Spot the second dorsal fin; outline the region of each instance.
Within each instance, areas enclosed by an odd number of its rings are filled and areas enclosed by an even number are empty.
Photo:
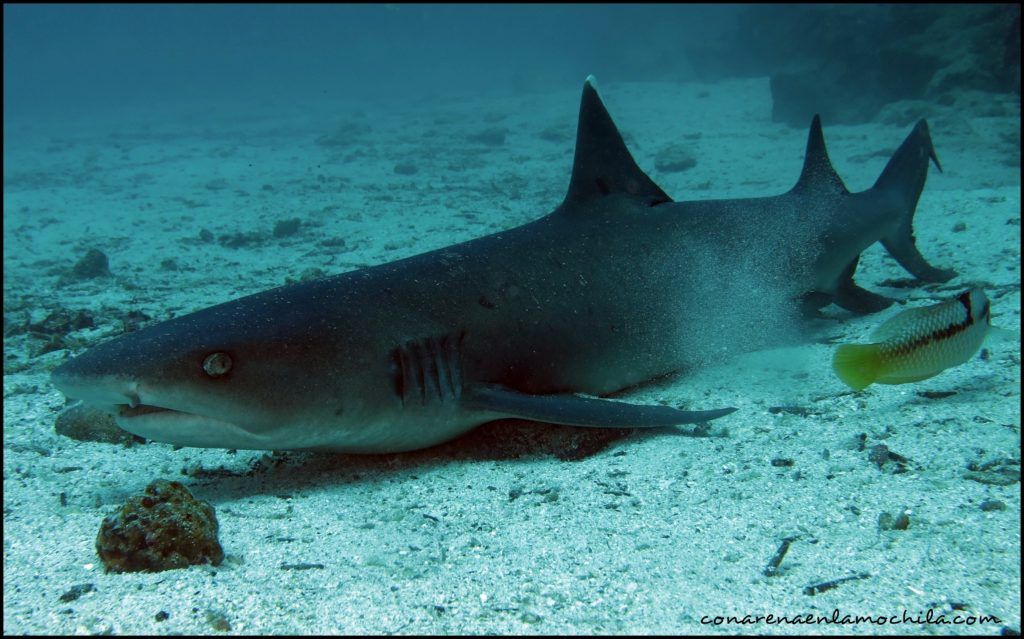
[[[594,77],[589,75],[584,84],[580,108],[574,162],[571,180],[563,207],[613,193],[624,193],[651,198],[652,204],[672,201],[670,197],[661,189],[638,167],[596,90]]]
[[[834,168],[829,158],[824,138],[819,115],[814,115],[809,132],[803,168],[800,176],[792,191],[809,193],[826,192],[848,193],[844,183]]]

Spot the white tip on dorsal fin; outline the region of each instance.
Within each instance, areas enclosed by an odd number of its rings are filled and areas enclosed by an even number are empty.
[[[598,88],[596,77],[592,73],[585,78],[585,84],[589,85],[597,91]]]
[[[792,190],[796,192],[825,192],[848,193],[844,183],[834,168],[828,155],[821,124],[820,116],[816,114],[813,118],[809,131],[803,169],[797,183]]]
[[[586,80],[582,92],[573,169],[569,187],[563,206],[582,202],[589,199],[617,193],[648,197],[650,206],[672,201],[636,164],[598,93],[594,76],[590,75]]]

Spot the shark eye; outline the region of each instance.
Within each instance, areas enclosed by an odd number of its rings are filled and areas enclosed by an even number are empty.
[[[203,363],[203,370],[211,377],[219,377],[229,372],[232,366],[232,359],[227,353],[221,352],[217,352],[206,357]]]

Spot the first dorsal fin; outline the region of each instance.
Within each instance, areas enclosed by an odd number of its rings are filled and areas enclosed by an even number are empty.
[[[670,197],[666,194],[639,168],[626,146],[617,128],[600,98],[595,87],[596,81],[593,76],[588,76],[584,84],[580,108],[573,171],[568,191],[563,206],[614,193],[623,193],[650,197],[652,204],[672,201]]]
[[[828,155],[819,115],[814,115],[809,133],[803,168],[800,177],[791,191],[795,192],[831,192],[848,193],[844,183],[834,168]]]

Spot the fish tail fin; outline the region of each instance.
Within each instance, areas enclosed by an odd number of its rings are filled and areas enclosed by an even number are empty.
[[[838,377],[846,384],[855,390],[862,390],[878,379],[882,372],[881,344],[857,344],[855,345],[842,345],[836,350],[833,360],[833,368]]]
[[[873,190],[893,203],[899,223],[894,231],[887,237],[882,238],[883,245],[902,267],[919,279],[930,282],[945,282],[956,276],[956,271],[937,268],[929,264],[917,249],[913,229],[913,217],[927,177],[929,160],[933,162],[938,170],[942,170],[933,145],[927,122],[921,119],[895,153],[873,186]]]

